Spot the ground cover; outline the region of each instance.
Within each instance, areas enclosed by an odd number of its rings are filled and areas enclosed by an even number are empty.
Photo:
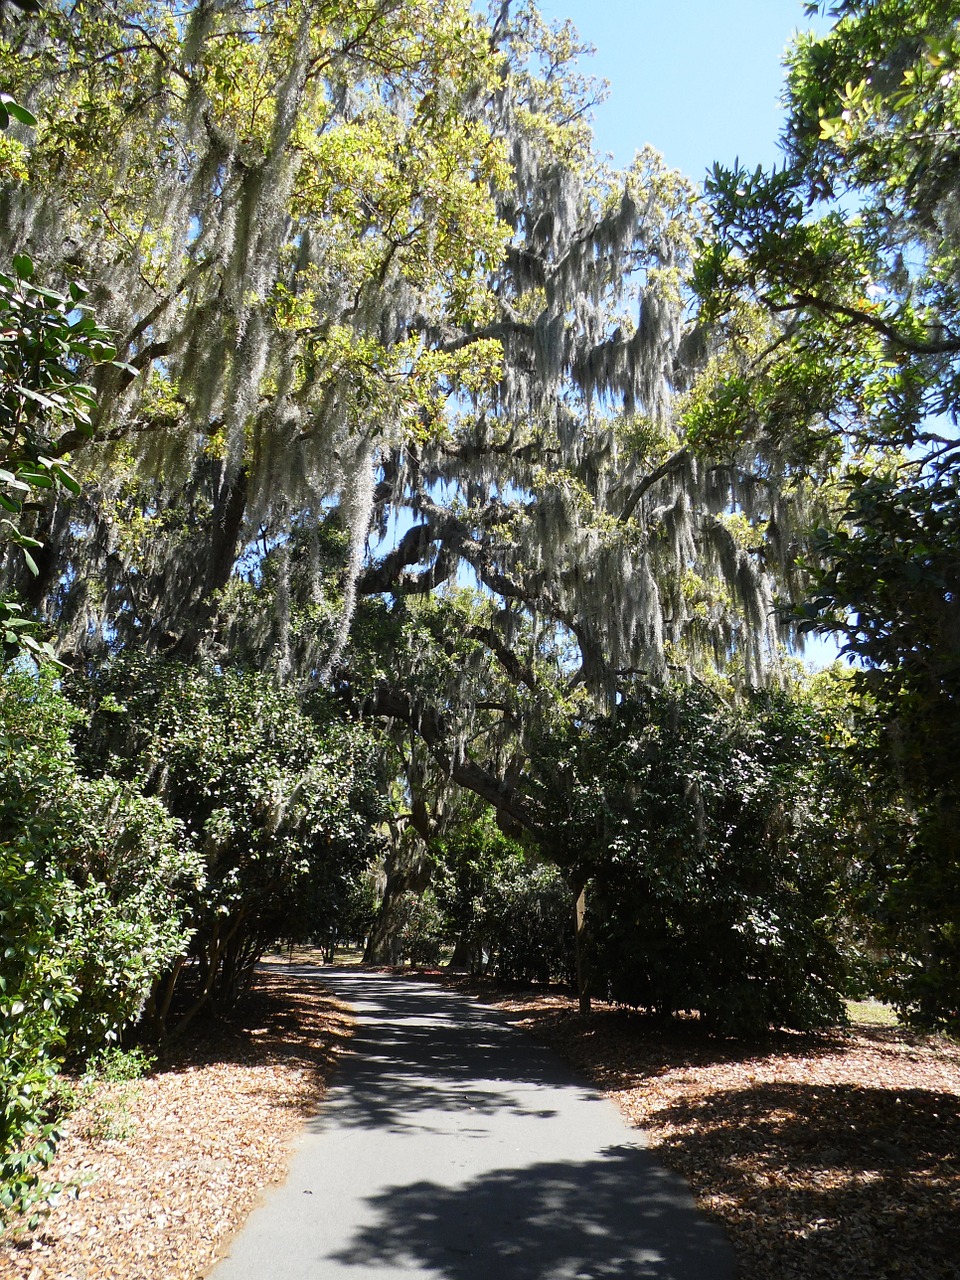
[[[569,995],[485,993],[483,997],[509,1012],[519,1024],[567,1058],[610,1095],[632,1122],[644,1128],[657,1155],[688,1179],[703,1209],[720,1221],[732,1239],[745,1280],[956,1280],[960,1275],[960,1045],[941,1038],[910,1035],[874,1006],[854,1007],[851,1029],[811,1035],[780,1032],[750,1043],[707,1038],[695,1022],[664,1028],[633,1012],[602,1005],[582,1019]]]
[[[210,1026],[191,1048],[169,1056],[118,1105],[115,1086],[105,1085],[68,1118],[51,1177],[72,1187],[34,1233],[15,1232],[0,1242],[1,1280],[197,1280],[206,1274],[256,1203],[263,1187],[284,1177],[291,1141],[320,1101],[332,1065],[350,1034],[350,1019],[341,1004],[277,964],[266,968],[235,1020]]]

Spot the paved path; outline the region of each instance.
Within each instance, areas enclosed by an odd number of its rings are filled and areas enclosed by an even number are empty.
[[[505,1017],[439,986],[344,969],[325,968],[321,980],[360,1015],[352,1053],[342,1061],[320,1113],[309,1123],[292,1159],[288,1180],[252,1215],[210,1280],[659,1280],[727,1280],[734,1274],[731,1256],[724,1239],[698,1215],[683,1182],[662,1169],[611,1103],[576,1079],[554,1055],[511,1026]]]

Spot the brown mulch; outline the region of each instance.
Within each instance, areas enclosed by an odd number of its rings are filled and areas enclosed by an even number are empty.
[[[133,1087],[122,1111],[127,1138],[103,1137],[103,1117],[114,1113],[116,1086],[102,1086],[100,1095],[68,1117],[50,1178],[74,1186],[32,1234],[25,1231],[0,1240],[0,1276],[5,1280],[198,1280],[207,1273],[258,1200],[262,1187],[283,1178],[292,1141],[321,1098],[333,1063],[352,1031],[346,1007],[276,964],[265,967],[236,1020],[207,1030],[196,1044]]]
[[[646,1133],[657,1155],[688,1178],[703,1209],[722,1223],[733,1241],[743,1280],[952,1280],[960,1279],[960,1046],[943,1039],[914,1037],[899,1029],[855,1025],[850,1031],[808,1035],[781,1032],[751,1044],[707,1037],[695,1021],[664,1028],[634,1013],[602,1005],[581,1020],[569,995],[555,991],[507,995],[457,982],[500,1008],[597,1082]],[[278,964],[267,966],[240,1023],[220,1026],[189,1054],[143,1081],[130,1107],[134,1133],[124,1140],[91,1136],[91,1114],[73,1115],[52,1175],[80,1184],[78,1196],[64,1199],[34,1235],[0,1241],[0,1279],[19,1280],[198,1280],[208,1272],[267,1184],[283,1177],[291,1141],[321,1096],[333,1062],[350,1034],[349,1016],[338,1002]]]
[[[688,1179],[702,1208],[722,1224],[733,1243],[744,1280],[956,1280],[960,1275],[960,1045],[945,1039],[855,1023],[849,1030],[810,1035],[780,1032],[751,1044],[709,1038],[694,1021],[665,1028],[634,1012],[603,1006],[581,1019],[571,998],[562,994],[501,996],[473,987],[484,1000],[510,1012],[515,1020],[593,1079],[647,1135],[658,1156]]]

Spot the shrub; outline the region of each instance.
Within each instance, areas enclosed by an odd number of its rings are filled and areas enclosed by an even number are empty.
[[[666,1014],[693,1009],[724,1032],[747,1032],[772,1024],[806,1027],[842,1019],[846,967],[837,895],[839,871],[834,853],[835,837],[822,762],[828,733],[820,714],[800,698],[760,693],[733,707],[706,689],[682,687],[621,704],[614,719],[563,727],[538,750],[539,793],[552,817],[550,848],[588,888],[589,961],[595,993]]]

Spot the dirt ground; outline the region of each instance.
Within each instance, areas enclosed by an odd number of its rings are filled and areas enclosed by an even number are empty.
[[[943,1280],[960,1277],[960,1046],[945,1040],[911,1036],[894,1027],[857,1022],[848,1032],[803,1035],[780,1032],[751,1044],[706,1037],[694,1022],[665,1029],[632,1012],[601,1006],[584,1020],[564,992],[500,993],[472,987],[592,1078],[646,1134],[661,1158],[688,1177],[702,1207],[725,1226],[739,1256],[743,1280]],[[198,1280],[207,1273],[266,1185],[283,1177],[290,1144],[306,1116],[313,1112],[350,1033],[349,1012],[314,986],[307,987],[280,961],[267,966],[239,1021],[212,1028],[203,1043],[144,1079],[124,1107],[127,1136],[111,1135],[109,1090],[70,1117],[52,1176],[73,1186],[33,1235],[24,1232],[0,1242],[0,1279],[9,1280]]]

